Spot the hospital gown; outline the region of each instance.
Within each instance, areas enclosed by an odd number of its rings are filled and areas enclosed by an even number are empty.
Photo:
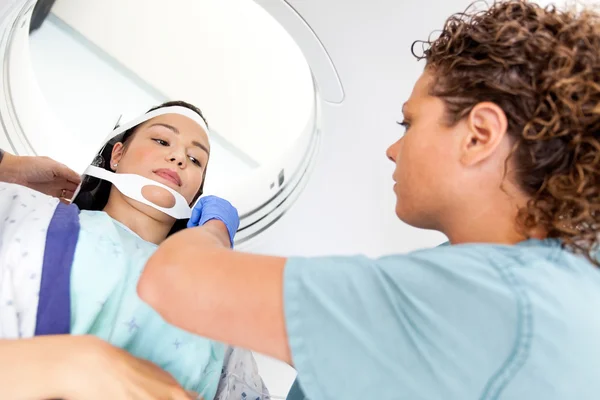
[[[41,334],[69,333],[74,334],[93,334],[139,357],[152,361],[173,375],[186,389],[197,391],[207,400],[268,399],[269,395],[260,376],[251,351],[231,347],[196,336],[168,324],[151,308],[139,299],[136,292],[136,285],[145,262],[157,246],[142,239],[128,228],[103,212],[78,210],[72,206],[59,205],[58,200],[17,185],[0,183],[0,338],[26,338]],[[68,264],[68,268],[56,267],[62,264]],[[66,321],[66,326],[60,327],[61,320]]]
[[[149,306],[139,298],[136,291],[137,283],[146,262],[158,246],[144,240],[128,228],[102,211],[81,211],[79,215],[80,230],[71,273],[71,334],[92,334],[135,355],[156,363],[172,374],[186,389],[200,393],[206,399],[212,399],[215,395],[223,363],[225,348],[223,344],[199,337],[168,324]]]
[[[14,184],[0,183],[0,338],[13,339],[24,337],[32,337],[35,330],[42,268],[47,230],[59,200]]]

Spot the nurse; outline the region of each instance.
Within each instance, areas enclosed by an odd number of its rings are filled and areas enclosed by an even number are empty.
[[[281,359],[297,369],[299,386],[309,399],[600,399],[600,266],[597,255],[600,230],[600,16],[592,11],[567,12],[541,7],[529,1],[497,1],[484,12],[466,12],[449,17],[439,38],[425,43],[426,68],[403,107],[405,135],[389,147],[386,155],[397,166],[393,175],[397,217],[415,227],[442,231],[449,239],[449,245],[374,259],[356,256],[289,258],[249,254],[225,248],[209,231],[201,227],[186,230],[166,240],[149,260],[138,285],[138,294],[171,323],[211,339],[241,346]]]

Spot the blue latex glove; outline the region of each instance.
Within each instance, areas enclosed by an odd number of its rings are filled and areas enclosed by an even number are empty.
[[[226,200],[216,196],[206,196],[199,199],[192,211],[192,214],[187,224],[188,228],[204,225],[207,222],[214,219],[222,221],[226,226],[229,234],[231,246],[232,248],[235,234],[239,227],[240,222],[237,209]]]

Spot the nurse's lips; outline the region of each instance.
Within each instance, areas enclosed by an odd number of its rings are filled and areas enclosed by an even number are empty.
[[[170,181],[176,185],[180,187],[181,185],[181,179],[177,172],[167,169],[159,169],[152,172],[156,173],[155,174],[165,179]]]

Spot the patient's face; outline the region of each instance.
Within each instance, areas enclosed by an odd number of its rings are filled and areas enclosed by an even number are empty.
[[[209,143],[207,134],[202,127],[192,120],[179,114],[164,114],[145,122],[138,127],[135,133],[125,146],[119,143],[114,146],[111,167],[118,162],[117,172],[137,174],[159,182],[173,189],[183,195],[189,204],[194,198],[202,184],[203,174],[209,158]],[[172,197],[167,191],[161,190],[167,196]]]

